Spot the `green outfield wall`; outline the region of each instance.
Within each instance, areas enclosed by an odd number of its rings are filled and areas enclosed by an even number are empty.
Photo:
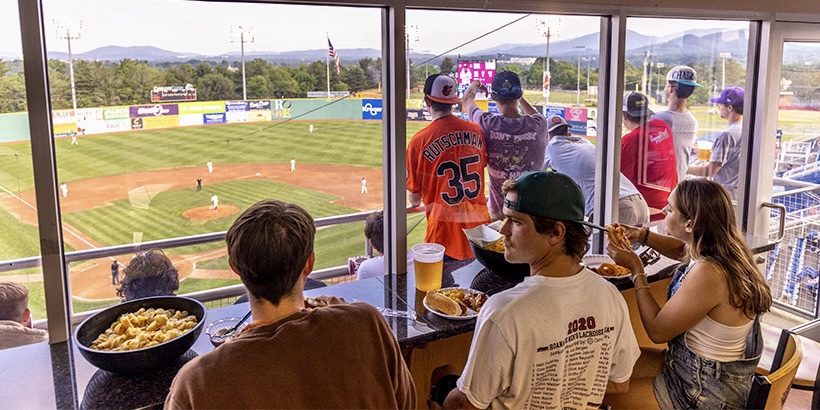
[[[238,101],[216,101],[152,104],[129,106],[88,108],[78,109],[75,116],[71,110],[56,110],[52,112],[53,129],[55,137],[79,136],[157,128],[235,123],[292,120],[381,120],[381,99],[348,98],[340,99],[320,99],[285,99]],[[0,143],[29,140],[28,114],[23,113],[0,114]]]

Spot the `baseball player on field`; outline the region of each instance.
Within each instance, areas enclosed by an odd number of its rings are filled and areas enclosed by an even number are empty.
[[[439,243],[445,247],[445,257],[460,260],[473,257],[469,242],[462,230],[490,222],[484,191],[484,176],[488,158],[484,136],[479,126],[452,115],[452,105],[460,102],[455,80],[445,74],[435,74],[427,78],[424,89],[424,99],[431,113],[433,122],[412,137],[407,148],[407,186],[409,202],[414,206],[419,206],[423,201],[428,222],[425,242]]]

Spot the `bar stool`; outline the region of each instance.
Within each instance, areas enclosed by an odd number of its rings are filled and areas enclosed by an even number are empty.
[[[792,387],[799,390],[813,391],[812,408],[820,408],[820,366],[820,343],[798,334],[794,333],[799,341],[803,351],[803,358],[792,383]],[[757,370],[759,374],[765,375],[769,374],[773,360],[776,358],[775,351],[780,335],[781,329],[770,325],[761,324],[764,341],[764,349]]]
[[[802,346],[797,336],[788,330],[782,329],[772,359],[771,369],[767,371],[765,375],[759,372],[755,376],[746,407],[750,409],[782,409],[787,397],[803,357]],[[764,346],[767,345],[764,338]]]

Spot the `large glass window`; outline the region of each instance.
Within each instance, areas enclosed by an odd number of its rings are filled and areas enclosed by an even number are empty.
[[[0,261],[6,261],[37,257],[40,253],[36,202],[34,192],[32,161],[23,66],[19,19],[16,1],[2,1],[0,5],[0,24],[4,40],[0,50]],[[0,281],[12,281],[21,283],[29,289],[32,314],[35,321],[44,319],[46,315],[45,309],[42,271],[40,267],[20,269],[7,262],[0,262]]]
[[[772,289],[772,294],[777,303],[806,317],[817,317],[819,249],[820,243],[820,221],[817,211],[819,205],[820,175],[818,171],[818,150],[817,139],[820,134],[817,90],[820,85],[820,72],[815,58],[820,50],[820,41],[789,41],[783,43],[783,52],[778,91],[777,120],[774,169],[775,175],[772,191],[772,202],[784,205],[786,214],[783,240],[768,255],[765,273]],[[774,212],[769,231],[770,238],[774,240],[778,236],[779,223]]]
[[[224,231],[241,211],[263,198],[274,198],[302,205],[317,219],[379,209],[383,207],[382,176],[381,18],[378,9],[208,2],[74,1],[44,1],[50,85],[63,228],[66,250],[85,250]],[[164,250],[180,271],[180,294],[240,282],[230,270],[222,242]],[[69,270],[76,310],[118,301],[111,266],[114,259],[128,265],[132,254],[72,263]],[[357,222],[322,228],[317,237],[316,269],[347,266],[348,258],[364,252],[363,223]],[[25,193],[34,189],[28,177],[19,188]]]
[[[428,216],[426,221],[411,214],[408,218],[408,247],[423,240],[434,242],[445,244],[445,254],[455,259],[473,258],[470,246],[458,242],[467,240],[460,230],[501,218],[503,206],[501,188],[504,179],[514,179],[528,171],[545,169],[548,134],[545,116],[557,115],[569,122],[573,135],[592,141],[589,161],[585,163],[592,178],[588,192],[590,205],[595,172],[594,145],[596,131],[597,79],[600,18],[588,16],[567,16],[485,12],[461,12],[422,10],[408,10],[407,15],[406,40],[408,51],[409,98],[407,103],[408,171],[408,190],[415,191],[424,201]],[[465,104],[456,102],[452,111],[454,115],[478,125],[482,132],[488,159],[486,165],[460,144],[437,145],[441,135],[468,128],[457,123],[444,126],[430,120],[442,117],[441,107],[431,110],[424,101],[424,84],[427,76],[442,73],[454,78],[459,97],[463,97],[471,83],[479,81],[484,88]],[[494,89],[493,78],[503,72],[513,73],[524,101],[515,104],[510,111],[498,100],[509,99],[502,94],[511,90],[504,87]],[[517,125],[499,126],[490,116],[515,117],[532,113],[541,120],[517,121]],[[488,214],[482,218],[476,208],[485,206],[472,204],[478,195],[487,197]],[[478,189],[479,181],[484,183],[482,192],[470,197]]]
[[[624,99],[623,134],[621,145],[621,197],[637,189],[646,200],[650,210],[651,226],[660,223],[664,217],[661,211],[670,192],[681,179],[697,177],[714,178],[732,192],[737,192],[741,140],[749,138],[740,135],[749,39],[749,22],[706,20],[680,20],[649,18],[628,18],[624,70]],[[737,129],[737,136],[727,141],[728,131]]]

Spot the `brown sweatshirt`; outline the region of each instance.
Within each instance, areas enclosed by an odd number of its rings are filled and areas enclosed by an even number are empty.
[[[415,387],[409,371],[402,358],[397,341],[382,315],[369,304],[356,303],[348,305],[334,305],[322,308],[302,311],[275,323],[247,329],[228,343],[187,363],[177,374],[165,403],[165,408],[328,408],[367,409],[416,408]]]

